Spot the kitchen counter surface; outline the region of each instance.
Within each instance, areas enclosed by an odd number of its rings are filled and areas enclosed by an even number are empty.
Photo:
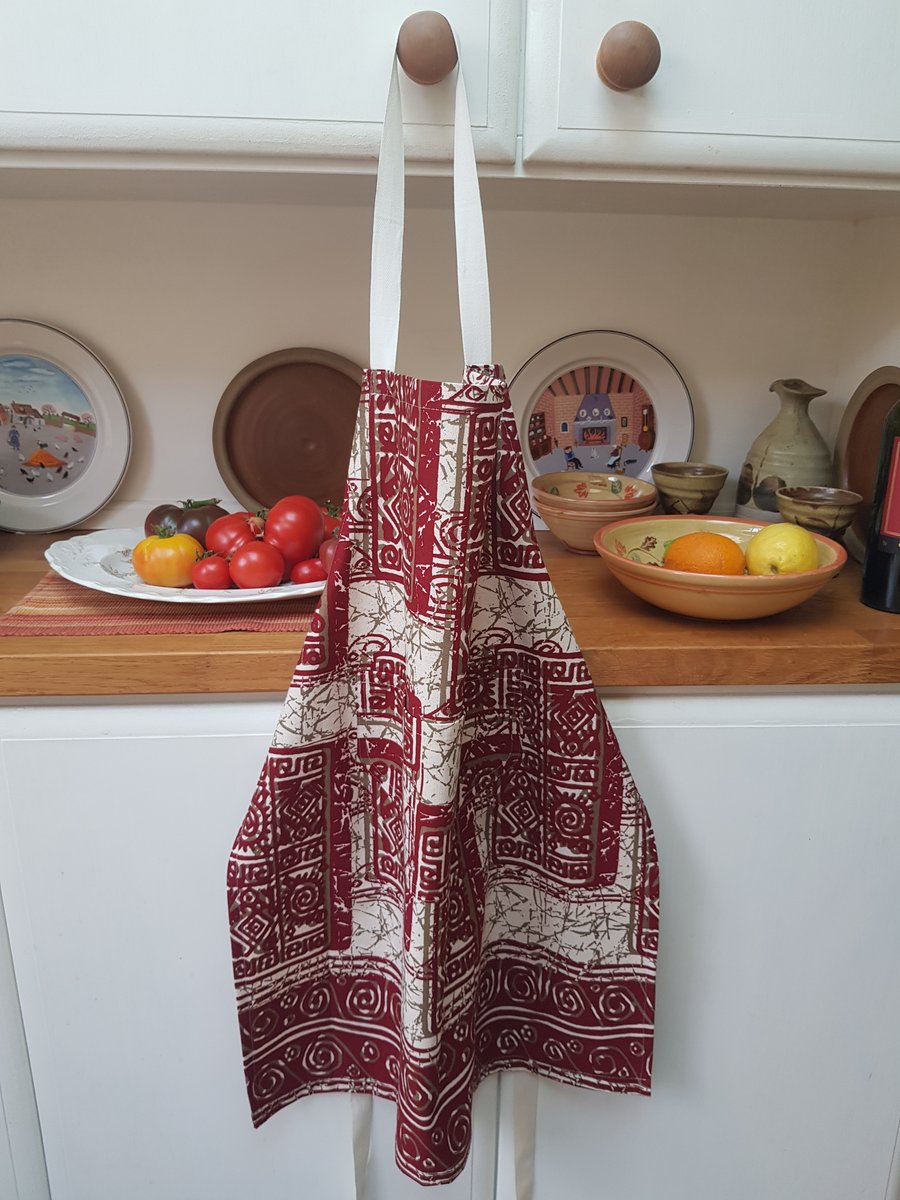
[[[900,616],[876,612],[858,602],[860,567],[852,561],[822,592],[800,607],[764,620],[727,623],[707,622],[671,615],[646,605],[616,583],[599,557],[570,554],[547,533],[540,535],[546,563],[598,689],[620,688],[808,686],[825,687],[900,685]],[[303,634],[237,632],[224,634],[56,637],[0,637],[0,696],[8,698],[65,696],[278,693],[285,692],[303,640]],[[10,609],[47,571],[42,550],[61,535],[0,535],[0,612]]]

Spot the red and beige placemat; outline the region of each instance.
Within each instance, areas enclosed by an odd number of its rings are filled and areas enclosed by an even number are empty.
[[[54,636],[218,633],[236,631],[277,632],[307,632],[318,603],[318,597],[229,605],[173,605],[97,592],[71,582],[50,570],[25,597],[0,618],[0,636]]]

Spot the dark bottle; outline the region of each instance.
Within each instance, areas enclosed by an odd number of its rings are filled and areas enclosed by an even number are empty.
[[[861,599],[865,605],[891,613],[900,613],[900,400],[889,411],[885,421],[863,572]]]

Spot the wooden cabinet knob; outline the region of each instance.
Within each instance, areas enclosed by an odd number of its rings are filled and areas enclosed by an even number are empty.
[[[629,91],[644,86],[653,78],[659,66],[661,55],[660,43],[654,31],[639,21],[623,21],[611,28],[604,37],[597,52],[596,63],[597,73],[604,84],[616,91]]]
[[[406,18],[400,29],[397,44],[398,59],[404,71],[414,82],[425,85],[436,84],[448,76],[457,63],[457,49],[452,29],[446,17],[439,12],[427,10],[415,13]]]

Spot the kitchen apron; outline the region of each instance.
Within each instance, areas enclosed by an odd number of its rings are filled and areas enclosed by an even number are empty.
[[[470,1145],[472,1091],[488,1073],[512,1068],[591,1088],[645,1094],[650,1086],[659,885],[652,829],[541,558],[535,536],[517,429],[501,367],[490,365],[490,320],[483,226],[470,124],[461,74],[457,72],[454,187],[460,305],[466,368],[461,383],[432,382],[395,373],[403,227],[403,132],[395,61],[379,162],[372,259],[371,364],[364,378],[337,553],[313,627],[307,635],[251,804],[229,858],[228,885],[235,979],[246,1077],[254,1125],[300,1097],[329,1090],[381,1096],[396,1102],[396,1159],[401,1170],[424,1185],[449,1181],[463,1169]],[[364,1167],[364,1144],[357,1140],[357,1184]]]

